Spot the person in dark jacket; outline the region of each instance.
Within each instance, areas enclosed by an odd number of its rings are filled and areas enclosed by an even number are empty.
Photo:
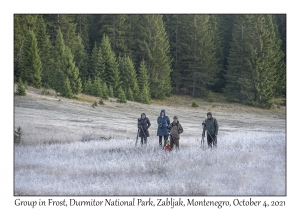
[[[166,112],[165,110],[161,110],[160,115],[157,119],[158,127],[157,132],[157,136],[159,136],[159,146],[162,146],[162,137],[164,137],[164,148],[166,145],[166,141],[168,138],[168,131],[167,127],[170,125],[170,121],[168,117],[167,115],[166,117]]]
[[[171,123],[169,127],[170,131],[171,140],[170,143],[171,151],[173,148],[174,142],[176,146],[176,149],[179,149],[179,144],[180,134],[183,133],[183,128],[180,123],[179,124],[178,117],[176,116],[173,117],[173,122]]]
[[[147,118],[145,113],[142,113],[141,116],[142,117],[138,119],[139,136],[140,138],[141,136],[141,145],[145,144],[146,146],[147,142],[147,137],[149,137],[149,133],[148,129],[151,125],[150,120]]]
[[[210,112],[207,113],[207,119],[203,122],[205,123],[203,127],[203,129],[202,136],[205,137],[205,131],[207,131],[207,140],[208,146],[212,148],[213,147],[217,147],[217,141],[218,129],[219,129],[217,120],[216,119],[212,117],[212,113]]]

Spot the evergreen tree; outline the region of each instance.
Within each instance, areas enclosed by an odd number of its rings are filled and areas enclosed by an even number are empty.
[[[93,95],[99,97],[103,96],[102,95],[102,91],[101,82],[100,78],[96,77],[95,77],[93,85]]]
[[[41,83],[42,77],[41,79],[42,64],[40,59],[39,52],[37,45],[37,41],[34,32],[30,30],[27,35],[25,40],[22,52],[20,56],[19,66],[18,69],[19,69],[22,80],[28,83],[28,85],[31,85],[37,88],[41,88]]]
[[[113,93],[114,91],[118,96],[118,90],[120,86],[120,80],[119,75],[118,64],[114,53],[111,48],[110,44],[109,39],[106,35],[103,35],[103,38],[101,44],[101,52],[105,68],[104,73],[104,75],[100,77],[113,89]]]
[[[75,65],[75,63],[73,59],[73,56],[69,48],[65,46],[63,36],[59,28],[57,35],[57,36],[54,53],[54,66],[53,64],[54,70],[54,82],[52,85],[54,89],[58,92],[62,93],[63,92],[63,88],[61,84],[61,79],[67,77],[69,77],[68,78],[73,95],[75,95],[81,92],[82,88],[81,80],[79,76],[79,70]]]
[[[249,19],[253,25],[253,30],[251,30],[251,40],[252,44],[248,48],[252,47],[252,54],[255,59],[252,60],[251,64],[253,68],[254,94],[254,99],[257,104],[262,107],[266,108],[270,108],[272,104],[271,101],[274,98],[276,87],[278,80],[278,72],[285,70],[284,61],[284,54],[281,49],[281,40],[277,37],[273,21],[272,15],[251,15]]]
[[[220,36],[222,37],[220,41],[221,41],[221,46],[223,53],[223,57],[221,58],[222,66],[220,73],[218,76],[219,80],[218,82],[219,82],[222,84],[218,86],[224,90],[224,89],[226,85],[226,81],[225,77],[227,69],[228,64],[228,60],[227,59],[229,56],[230,43],[232,42],[232,35],[234,19],[235,19],[236,15],[228,14],[224,15],[224,14],[220,15],[217,15],[219,20],[220,30]]]
[[[63,96],[67,98],[73,98],[74,96],[72,92],[72,91],[69,79],[68,78],[67,76],[64,80],[63,87],[61,94]]]
[[[82,38],[78,34],[76,42],[77,41],[74,45],[73,51],[74,57],[74,61],[79,70],[79,74],[82,81],[89,76],[88,73],[88,55],[82,42]]]
[[[99,32],[101,33],[99,34],[105,34],[108,36],[111,43],[111,47],[113,51],[114,51],[116,55],[124,56],[124,55],[129,53],[128,48],[126,42],[128,38],[126,33],[128,30],[129,25],[127,23],[128,15],[124,14],[108,14],[110,15],[102,14],[104,15],[99,15],[100,17],[98,23],[100,28]]]
[[[171,86],[170,74],[172,70],[171,69],[171,64],[172,60],[169,55],[170,51],[170,47],[162,18],[162,15],[143,15],[141,18],[142,25],[139,32],[141,37],[139,41],[140,45],[141,58],[144,58],[149,72],[149,76],[151,95],[156,98],[163,98],[170,95],[172,87]]]
[[[151,96],[150,92],[149,83],[148,79],[146,66],[144,61],[143,61],[140,63],[140,67],[138,73],[138,83],[140,92],[138,100],[143,103],[149,104],[150,102]]]
[[[209,29],[213,26],[211,26],[211,15],[189,15],[184,17],[183,24],[187,24],[185,32],[182,31],[182,41],[179,46],[181,53],[180,62],[183,63],[182,67],[183,81],[185,87],[192,96],[200,95],[208,90],[208,88],[214,84],[216,80],[216,76],[218,69],[217,61],[215,51],[216,53],[216,48],[213,39],[214,35],[214,31]],[[188,46],[187,43],[191,43]]]
[[[278,81],[278,69],[284,69],[284,54],[280,48],[280,41],[277,37],[274,29],[273,20],[271,15],[240,15],[237,19],[233,32],[233,40],[229,58],[228,59],[229,63],[228,70],[226,74],[227,84],[225,90],[225,92],[230,99],[237,99],[243,103],[256,105],[266,108],[270,108],[272,104],[271,101],[274,96],[274,91]]]
[[[119,69],[122,89],[127,93],[129,97],[128,99],[131,100],[137,100],[138,98],[139,93],[139,89],[137,81],[137,77],[136,72],[132,61],[129,56],[125,56],[123,57],[119,57]],[[130,88],[130,92],[129,90]]]
[[[222,23],[219,15],[209,15],[209,27],[208,31],[211,28],[213,34],[212,39],[213,44],[215,49],[215,56],[212,58],[215,59],[214,63],[216,63],[216,72],[215,70],[216,79],[209,88],[211,90],[218,92],[222,92],[222,90],[225,86],[225,82],[224,73],[225,73],[224,62],[225,58],[224,57],[224,52],[222,44],[223,44],[223,38],[221,35],[221,25]]]
[[[64,73],[68,78],[69,79],[72,91],[73,94],[75,95],[79,94],[82,90],[82,85],[81,80],[79,76],[79,70],[77,66],[75,65],[74,58],[73,54],[72,54],[70,49],[67,46],[65,49],[65,57],[66,61],[65,68],[66,71]]]
[[[24,85],[21,78],[19,76],[19,78],[16,90],[16,94],[21,96],[25,96],[26,94],[25,86]]]
[[[77,42],[76,28],[75,15],[71,14],[58,14],[57,19],[57,24],[56,28],[61,30],[62,36],[63,34],[65,44],[71,51],[73,53],[75,43]]]
[[[119,87],[118,92],[118,102],[122,103],[126,103],[127,101],[126,100],[126,96],[124,92],[121,87]]]
[[[44,22],[43,16],[39,16],[38,21],[37,19],[36,35],[39,51],[40,58],[42,63],[42,80],[43,86],[48,87],[50,83],[51,85],[50,77],[51,73],[52,58],[51,54],[52,48],[52,44],[51,46],[49,35],[47,34],[46,25],[45,20]]]
[[[107,86],[105,82],[104,81],[102,88],[102,98],[104,99],[108,99],[109,93],[108,87]]]
[[[88,75],[91,77],[98,77],[102,78],[104,77],[105,67],[104,61],[102,55],[101,50],[98,46],[97,48],[97,44],[95,43],[91,56],[90,67]]]
[[[89,95],[92,95],[93,93],[93,85],[91,80],[89,76],[87,80],[85,80],[83,88],[83,92]]]
[[[20,55],[22,54],[24,42],[25,39],[30,30],[33,31],[35,30],[36,23],[38,16],[38,15],[19,14],[15,14],[14,17],[14,73],[15,81],[17,81],[20,76],[20,70],[18,69],[19,65]]]
[[[126,98],[130,101],[134,101],[133,93],[130,87],[129,87],[126,93]]]
[[[237,15],[234,24],[233,28],[232,41],[230,47],[229,56],[227,60],[228,64],[227,70],[225,76],[226,81],[226,85],[224,89],[224,93],[229,100],[237,100],[242,102],[241,87],[239,82],[242,77],[242,71],[249,72],[249,68],[247,59],[249,53],[247,51],[246,46],[248,30],[248,27],[246,27],[247,20],[245,15]]]
[[[110,97],[114,97],[115,95],[114,91],[112,86],[109,86],[108,89],[108,96]],[[106,84],[106,83],[105,82],[105,84]]]
[[[82,43],[84,46],[84,48],[88,54],[90,53],[90,49],[89,32],[90,23],[92,18],[92,15],[88,14],[75,14],[76,32],[82,39]]]
[[[166,31],[168,35],[170,46],[170,53],[173,59],[172,66],[173,71],[171,73],[171,79],[173,87],[173,89],[175,93],[179,93],[180,89],[182,86],[182,78],[180,60],[180,50],[179,46],[181,39],[181,31],[184,26],[181,22],[184,16],[176,14],[175,15],[171,14],[173,15],[164,15],[163,17],[166,24]]]

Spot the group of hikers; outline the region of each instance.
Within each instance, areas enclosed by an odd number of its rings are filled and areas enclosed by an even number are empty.
[[[157,129],[157,135],[159,138],[159,146],[164,147],[169,146],[171,151],[174,147],[174,143],[177,149],[179,149],[180,134],[183,133],[183,128],[179,121],[177,116],[173,116],[173,121],[172,123],[167,115],[165,110],[161,110],[160,114],[157,119],[158,128]],[[202,124],[203,129],[202,134],[202,140],[205,136],[205,132],[207,132],[207,141],[208,147],[212,148],[217,146],[218,124],[216,119],[212,117],[212,112],[207,112],[207,118]],[[138,135],[141,139],[141,144],[142,146],[147,144],[147,137],[149,137],[149,132],[148,130],[151,125],[149,118],[147,118],[145,113],[141,113],[141,118],[138,119]],[[168,138],[170,135],[170,143]],[[161,142],[163,138],[164,142]]]

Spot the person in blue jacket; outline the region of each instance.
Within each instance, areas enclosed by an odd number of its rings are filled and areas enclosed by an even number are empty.
[[[164,137],[164,146],[166,146],[166,141],[168,138],[168,131],[167,127],[170,125],[170,121],[168,116],[166,116],[166,112],[165,110],[161,110],[160,115],[157,119],[158,127],[157,132],[157,136],[159,136],[159,146],[162,146],[162,137]]]

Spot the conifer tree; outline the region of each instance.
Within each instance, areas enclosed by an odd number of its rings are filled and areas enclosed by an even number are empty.
[[[65,69],[66,71],[64,72],[65,74],[68,78],[70,82],[71,87],[73,95],[79,94],[82,90],[82,85],[81,80],[79,76],[79,70],[74,61],[74,57],[71,52],[71,50],[67,47],[66,46],[65,51],[66,64]]]
[[[93,84],[93,95],[99,97],[103,96],[102,95],[102,90],[101,81],[99,77],[95,77]]]
[[[277,72],[285,68],[284,63],[284,54],[281,49],[281,40],[277,37],[274,26],[272,15],[251,15],[249,19],[254,26],[251,32],[251,38],[252,46],[251,44],[252,49],[251,53],[253,58],[251,64],[253,69],[254,95],[254,101],[260,106],[266,108],[270,108],[272,104],[271,100],[274,98],[276,86],[278,81],[278,74]]]
[[[89,68],[89,74],[87,74],[91,77],[97,77],[102,78],[104,77],[105,67],[104,61],[102,56],[101,49],[97,46],[96,42],[95,44],[91,55],[90,67]]]
[[[57,35],[57,36],[54,53],[54,80],[53,87],[56,91],[61,93],[63,92],[63,88],[61,85],[61,79],[67,77],[69,77],[68,78],[73,95],[75,95],[81,92],[82,90],[82,85],[81,80],[79,76],[79,70],[75,65],[75,63],[73,59],[73,56],[69,48],[65,46],[63,36],[59,28]]]
[[[229,62],[228,70],[226,74],[227,84],[225,90],[225,92],[230,99],[237,99],[241,102],[266,108],[270,108],[272,105],[271,101],[274,97],[274,93],[278,80],[278,69],[285,68],[284,63],[284,54],[280,48],[280,41],[276,35],[271,15],[243,15],[238,18],[233,30],[233,40],[228,60]]]
[[[114,51],[116,55],[124,56],[124,55],[129,53],[127,44],[126,42],[129,38],[127,34],[126,34],[130,25],[127,23],[128,15],[124,14],[112,14],[106,15],[108,14],[104,14],[102,15],[98,15],[100,16],[98,24],[100,28],[100,34],[106,34],[109,38],[111,45],[112,50]]]
[[[18,68],[19,66],[20,56],[23,50],[24,41],[29,31],[35,31],[36,23],[38,16],[39,15],[19,14],[15,14],[14,17],[14,73],[15,81],[17,81],[20,76],[20,71]]]
[[[89,30],[91,20],[93,15],[89,14],[75,14],[76,32],[82,39],[82,43],[84,46],[84,48],[88,54],[90,53]]]
[[[129,56],[125,56],[123,57],[119,57],[119,69],[121,81],[121,85],[123,90],[128,94],[129,98],[127,99],[132,100],[137,100],[138,98],[139,93],[139,89],[137,81],[137,77],[136,72],[132,61]],[[129,90],[130,88],[130,92]]]
[[[104,99],[108,99],[109,93],[108,88],[105,82],[104,81],[102,88],[102,98]]]
[[[232,43],[231,42],[228,60],[228,65],[225,76],[226,81],[226,85],[224,89],[224,93],[229,100],[237,100],[241,102],[243,101],[241,91],[240,79],[242,76],[242,71],[249,72],[249,68],[247,59],[249,54],[246,48],[247,37],[248,33],[248,27],[246,27],[247,23],[247,17],[243,15],[239,15],[235,17],[234,27],[233,25]]]
[[[64,80],[63,87],[61,94],[63,96],[67,98],[73,98],[74,96],[72,92],[72,91],[69,79],[68,78],[67,76]]]
[[[16,90],[16,94],[21,96],[25,96],[26,94],[25,86],[24,85],[21,78],[19,76],[19,78]]]
[[[61,30],[62,36],[63,34],[65,44],[71,51],[73,53],[75,43],[77,42],[76,25],[75,19],[75,15],[71,14],[58,14],[57,17],[57,21],[56,28]]]
[[[172,87],[171,86],[170,74],[172,70],[171,69],[171,64],[172,60],[169,55],[170,51],[170,47],[162,18],[162,15],[143,15],[141,18],[142,25],[139,30],[140,36],[140,45],[141,58],[144,58],[149,72],[149,79],[150,85],[151,95],[156,98],[163,98],[170,95]]]
[[[172,66],[173,71],[171,73],[171,79],[174,93],[179,93],[183,85],[181,72],[182,69],[180,59],[181,55],[180,48],[180,44],[183,26],[184,28],[185,26],[186,25],[182,24],[183,17],[182,15],[174,14],[169,14],[163,16],[165,24],[166,24],[166,31],[168,35],[169,39],[170,47],[170,53],[173,59]]]
[[[121,87],[119,87],[118,94],[118,102],[122,103],[126,103],[127,101],[126,100],[126,96],[124,92]]]
[[[110,97],[114,97],[115,95],[114,91],[112,86],[109,86],[108,89],[108,96]],[[105,82],[105,84],[106,84],[106,83]],[[116,96],[117,96],[117,95],[116,94]]]
[[[89,95],[92,95],[93,93],[93,85],[91,80],[89,76],[87,80],[85,80],[83,88],[83,92]]]
[[[111,48],[110,42],[108,36],[104,35],[103,36],[101,44],[101,53],[105,67],[104,74],[104,75],[100,77],[107,83],[107,85],[111,87],[116,94],[117,96],[120,85],[120,80],[119,75],[118,64],[114,53]]]
[[[36,36],[38,44],[40,58],[42,63],[42,80],[43,86],[48,87],[50,83],[51,85],[50,76],[52,72],[51,73],[52,58],[51,54],[52,50],[52,47],[49,36],[46,29],[46,24],[43,18],[43,16],[39,16],[37,20],[36,32]]]
[[[28,84],[33,86],[37,88],[41,88],[41,81],[42,65],[39,54],[39,50],[37,46],[37,41],[34,32],[30,30],[27,35],[25,40],[22,52],[20,56],[19,67],[20,75],[23,81],[27,82]]]
[[[129,87],[126,93],[126,98],[130,101],[134,101],[133,93],[130,87]]]
[[[140,64],[140,67],[138,73],[138,83],[140,92],[139,94],[139,98],[138,100],[143,103],[149,104],[150,102],[151,97],[150,92],[147,69],[146,68],[145,63],[143,60]]]
[[[85,78],[89,77],[88,76],[88,55],[82,42],[82,38],[78,35],[77,34],[77,39],[75,45],[74,43],[73,51],[74,57],[74,61],[79,70],[79,74],[82,82]]]

